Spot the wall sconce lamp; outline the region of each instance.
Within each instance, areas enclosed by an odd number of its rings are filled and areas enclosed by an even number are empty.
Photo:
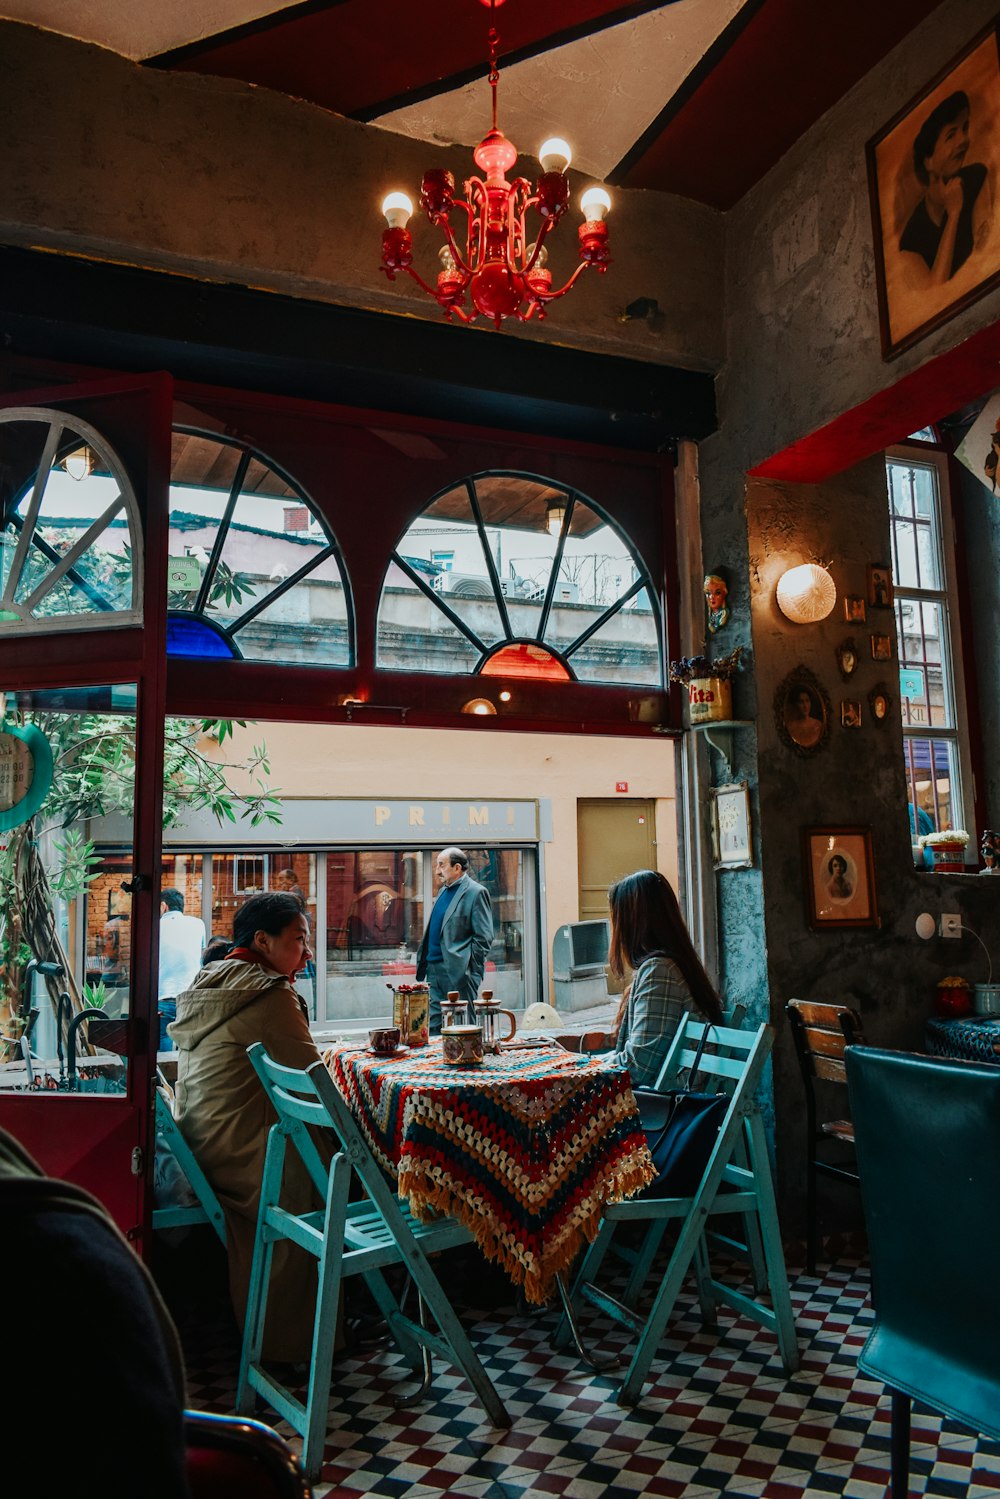
[[[550,536],[557,540],[561,533],[566,512],[566,504],[564,499],[548,500],[546,507],[546,527]]]
[[[474,698],[465,703],[461,709],[463,713],[478,715],[496,715],[497,710],[493,702],[485,698]]]
[[[827,568],[815,562],[810,562],[791,568],[784,573],[777,584],[776,599],[781,612],[792,622],[800,624],[816,623],[828,616],[834,608],[837,596],[834,582]]]

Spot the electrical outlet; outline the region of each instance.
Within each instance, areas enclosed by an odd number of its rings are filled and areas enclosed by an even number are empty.
[[[942,913],[940,917],[940,934],[942,938],[958,939],[961,935],[961,915],[957,913]]]

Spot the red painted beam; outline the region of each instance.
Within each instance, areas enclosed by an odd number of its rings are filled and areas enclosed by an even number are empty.
[[[806,483],[821,482],[937,421],[1000,385],[1000,320],[913,371],[850,410],[749,470],[751,476]]]

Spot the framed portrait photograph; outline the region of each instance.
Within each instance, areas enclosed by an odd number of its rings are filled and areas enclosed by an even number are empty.
[[[831,725],[831,706],[828,694],[812,671],[801,665],[792,669],[779,685],[774,698],[774,712],[776,727],[780,738],[794,753],[804,756],[815,754],[825,745],[829,737]]]
[[[878,921],[870,829],[861,827],[808,827],[801,832],[807,919],[814,929],[878,926]]]
[[[866,606],[865,599],[859,595],[845,595],[843,603],[844,618],[847,623],[864,623],[866,619]]]
[[[852,729],[859,729],[862,723],[861,712],[861,703],[856,700],[841,700],[841,727]]]
[[[881,725],[886,722],[889,714],[890,700],[888,690],[883,683],[879,683],[869,691],[868,699],[871,718],[874,723]]]
[[[887,634],[872,634],[870,638],[872,659],[879,661],[888,661],[892,659],[892,645],[891,636]]]
[[[997,200],[1000,159],[1000,59],[996,21],[952,60],[866,144],[883,359],[891,359],[979,297],[1000,280],[1000,225]]]
[[[711,789],[713,852],[715,869],[752,867],[752,851],[748,782],[742,781]]]
[[[887,608],[892,606],[893,600],[893,592],[891,571],[886,565],[869,565],[867,570],[868,590],[868,603],[872,606],[878,608]]]
[[[855,672],[858,662],[858,653],[854,639],[847,639],[837,648],[835,654],[840,672],[845,681]]]

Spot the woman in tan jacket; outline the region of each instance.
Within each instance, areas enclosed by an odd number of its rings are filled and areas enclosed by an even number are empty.
[[[302,1000],[293,987],[293,978],[312,958],[308,922],[300,898],[286,892],[270,892],[250,897],[234,917],[234,943],[227,957],[203,967],[191,988],[177,998],[177,1017],[169,1028],[178,1052],[176,1120],[218,1197],[226,1218],[230,1288],[235,1314],[242,1327],[245,1313],[267,1135],[276,1118],[246,1053],[251,1043],[262,1042],[269,1055],[284,1065],[304,1070],[319,1059]],[[264,1356],[284,1363],[309,1361],[315,1306],[315,1261],[293,1245],[281,1244],[275,1251],[270,1287]],[[285,1192],[288,1204],[300,1209],[311,1202],[312,1189],[303,1165],[293,1150],[286,1160]]]

